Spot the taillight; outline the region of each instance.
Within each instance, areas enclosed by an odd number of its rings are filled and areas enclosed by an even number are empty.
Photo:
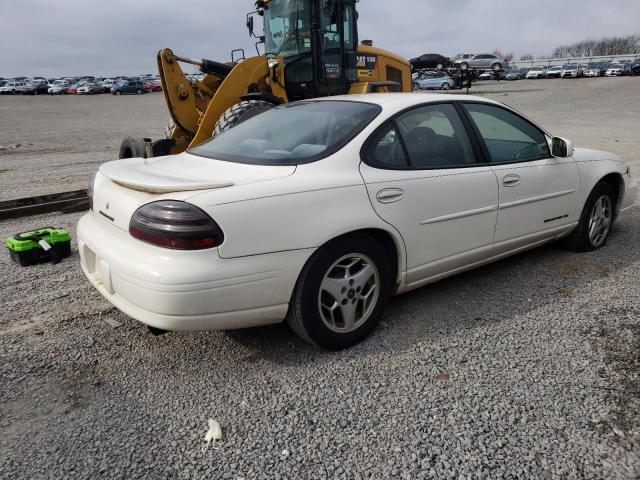
[[[132,217],[129,229],[131,236],[146,242],[166,248],[182,250],[199,250],[217,247],[223,243],[224,235],[220,228],[204,211],[193,205],[185,202],[169,200],[164,200],[147,204],[139,208]]]

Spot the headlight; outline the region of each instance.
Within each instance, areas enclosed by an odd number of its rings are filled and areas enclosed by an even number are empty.
[[[276,67],[279,63],[279,59],[275,58],[269,58],[268,61],[268,67],[271,69]]]

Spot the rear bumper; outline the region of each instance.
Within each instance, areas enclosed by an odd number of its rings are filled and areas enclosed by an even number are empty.
[[[304,250],[230,259],[220,259],[217,249],[187,252],[170,250],[143,243],[90,212],[81,218],[76,229],[82,270],[97,290],[118,309],[140,322],[162,330],[175,331],[230,330],[279,323],[285,318],[291,293],[302,267],[314,251]]]

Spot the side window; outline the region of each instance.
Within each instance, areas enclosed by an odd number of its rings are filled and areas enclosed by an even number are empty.
[[[371,140],[370,147],[367,156],[371,163],[384,167],[408,167],[409,164],[396,124],[392,122],[377,132]]]
[[[443,168],[452,168],[464,166],[475,163],[475,158],[471,144],[463,125],[453,105],[449,104],[438,104],[418,108],[401,115],[396,121],[407,151],[411,166],[416,169]]]
[[[458,168],[475,164],[476,160],[469,138],[454,106],[450,104],[438,104],[416,108],[398,116],[394,121],[379,131],[371,138],[365,151],[365,158],[375,166],[395,168],[408,168],[418,170],[441,168]]]
[[[356,48],[355,22],[354,17],[355,17],[353,5],[344,5],[344,45],[346,50],[355,50]]]
[[[492,163],[521,162],[552,157],[545,134],[539,128],[511,112],[502,108],[479,104],[465,104],[465,108],[476,126],[489,152]]]
[[[400,87],[389,87],[389,91],[396,92],[402,91],[403,79],[401,71],[397,69],[387,65],[386,70],[387,80],[399,83]]]

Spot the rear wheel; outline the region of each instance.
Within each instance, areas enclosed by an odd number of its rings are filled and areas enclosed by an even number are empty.
[[[143,92],[144,91],[140,89],[136,89],[138,90],[136,91],[137,95],[141,95]]]
[[[317,252],[308,262],[301,273],[292,296],[287,321],[293,331],[306,341],[329,350],[336,350],[348,347],[357,343],[366,337],[373,329],[380,318],[389,298],[393,281],[391,260],[383,248],[369,236],[362,234],[357,234],[332,242]]]
[[[436,65],[436,69],[440,71],[442,71],[444,67],[445,66],[441,63],[440,63]]]
[[[615,215],[615,194],[613,189],[607,182],[600,182],[594,188],[587,200],[583,209],[578,225],[571,235],[563,240],[564,245],[571,250],[581,252],[597,250],[605,245],[612,227]]]
[[[115,95],[119,95],[117,96],[121,95],[121,91],[119,90],[117,90],[113,92],[114,94]]]
[[[213,135],[214,137],[228,130],[245,121],[273,108],[275,105],[266,101],[258,100],[248,100],[239,102],[226,110],[217,122],[215,126]]]
[[[496,72],[500,71],[502,67],[500,63],[494,63],[491,67],[491,69],[495,72]]]
[[[464,71],[468,70],[469,66],[468,63],[464,62],[463,61],[460,65],[460,69],[463,71]]]
[[[146,158],[146,143],[145,139],[141,138],[127,137],[122,141],[119,152],[119,159],[132,158]]]
[[[449,83],[445,82],[441,85],[441,89],[444,90],[449,90],[450,88],[450,87]]]

